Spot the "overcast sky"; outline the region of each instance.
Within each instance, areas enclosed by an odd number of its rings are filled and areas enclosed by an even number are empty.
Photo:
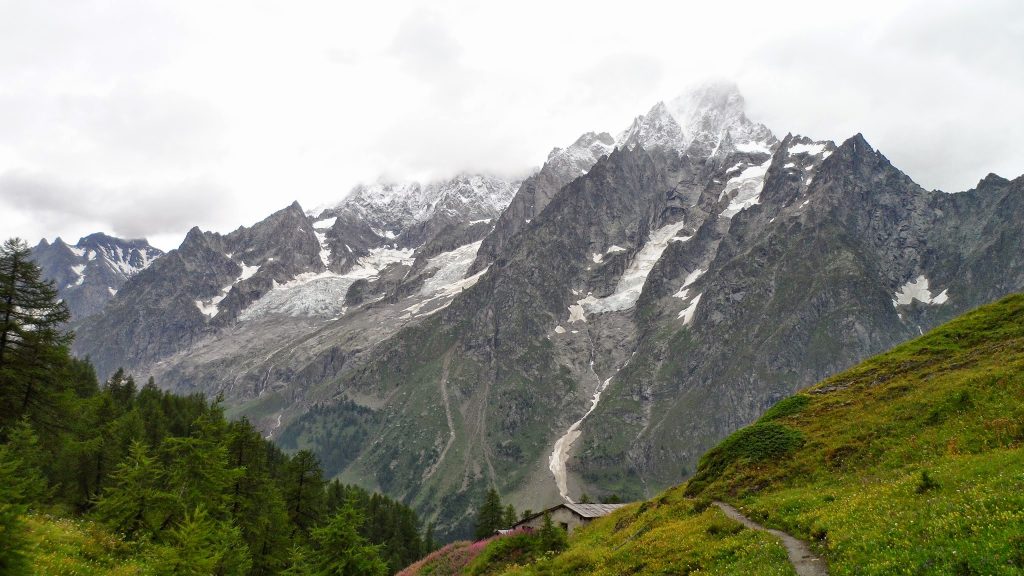
[[[747,99],[749,115],[782,136],[787,132],[840,140],[859,132],[923,186],[951,191],[970,188],[989,171],[1013,178],[1024,171],[1024,1],[1006,1],[705,2],[492,2],[184,1],[0,0],[0,235],[70,240],[94,231],[149,239],[164,250],[175,247],[192,225],[223,232],[252,223],[297,199],[307,209],[338,201],[359,181],[438,178],[463,170],[518,174],[542,163],[551,147],[569,145],[582,131],[618,132],[652,105],[705,78],[735,79]]]

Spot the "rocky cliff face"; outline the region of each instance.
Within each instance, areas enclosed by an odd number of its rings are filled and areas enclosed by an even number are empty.
[[[474,252],[467,254],[464,247],[482,239],[512,196],[516,183],[489,176],[461,175],[448,181],[426,184],[358,186],[344,202],[317,215],[307,214],[295,203],[251,227],[244,227],[225,235],[192,229],[180,247],[156,263],[155,267],[116,294],[109,311],[83,323],[75,352],[91,357],[101,375],[122,366],[167,377],[167,384],[176,388],[226,391],[232,388],[223,381],[223,369],[232,365],[221,363],[202,376],[183,376],[179,363],[187,364],[190,375],[195,367],[189,359],[212,351],[237,354],[237,340],[252,341],[235,361],[249,364],[253,344],[263,357],[288,342],[285,333],[303,342],[311,325],[321,326],[346,314],[349,288],[369,291],[358,302],[367,305],[397,291],[401,279],[406,296],[417,295],[428,309],[453,296],[444,290],[461,281]],[[384,334],[391,334],[414,315],[407,312],[384,324]],[[238,387],[240,395],[263,392],[269,380]],[[422,283],[444,268],[447,284],[439,280],[422,291],[413,281]],[[429,263],[447,253],[448,261]],[[414,257],[414,247],[424,248]]]
[[[924,191],[858,135],[838,145],[789,134],[781,140],[745,116],[742,98],[731,85],[715,84],[649,110],[618,136],[592,132],[552,154],[541,169],[521,183],[465,175],[436,185],[375,185],[358,188],[342,205],[312,216],[294,205],[249,228],[222,236],[193,230],[183,245],[125,284],[105,312],[86,323],[78,352],[91,355],[103,372],[124,364],[173,388],[226,394],[233,414],[247,415],[287,448],[311,448],[319,454],[328,472],[410,502],[452,536],[466,532],[481,491],[494,484],[520,508],[539,509],[561,498],[615,494],[625,498],[648,496],[688,475],[704,449],[755,417],[775,400],[969,309],[1024,287],[1024,179],[984,178],[975,190],[954,194]]]
[[[769,153],[735,151],[721,162],[656,147],[618,149],[559,191],[536,217],[510,238],[480,280],[425,324],[406,328],[376,348],[373,359],[344,373],[333,389],[334,399],[286,426],[279,438],[288,446],[310,446],[331,454],[322,438],[358,436],[372,439],[365,449],[336,454],[329,462],[347,479],[377,486],[443,518],[470,519],[477,489],[495,481],[514,502],[532,508],[585,492],[591,495],[647,496],[686,477],[704,450],[784,396],[973,307],[1023,287],[1020,253],[1024,232],[1014,221],[1023,216],[1024,182],[988,177],[974,190],[954,195],[922,190],[858,135],[839,145],[789,135]],[[358,412],[354,405],[370,406],[372,417]],[[444,529],[460,531],[457,521]]]
[[[68,245],[59,237],[52,244],[44,239],[32,250],[33,258],[40,267],[44,276],[54,281],[60,296],[68,305],[75,322],[100,312],[128,280],[151,265],[163,252],[151,246],[144,240],[126,240],[98,233],[81,238],[76,245]]]

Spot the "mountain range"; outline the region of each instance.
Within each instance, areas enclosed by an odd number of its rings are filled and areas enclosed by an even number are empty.
[[[858,134],[838,143],[774,132],[746,117],[743,98],[732,83],[712,83],[648,110],[618,134],[587,133],[566,147],[553,150],[542,167],[521,181],[470,173],[435,183],[378,183],[356,187],[338,206],[311,215],[295,203],[251,226],[224,235],[192,229],[179,248],[162,255],[140,242],[130,254],[85,246],[117,246],[115,238],[89,236],[74,247],[43,242],[34,250],[47,275],[55,279],[77,320],[76,354],[90,357],[102,378],[120,366],[174,390],[222,394],[232,415],[248,417],[283,447],[315,450],[330,475],[399,497],[452,536],[467,533],[476,501],[492,485],[518,508],[540,509],[558,500],[592,496],[647,497],[692,475],[701,454],[782,398],[986,302],[1024,289],[1024,180],[987,175],[974,189],[953,194],[922,189]],[[135,262],[119,281],[91,270],[115,262]]]
[[[126,240],[99,233],[95,233],[80,239],[75,245],[69,245],[58,237],[51,243],[44,239],[33,250],[33,257],[45,277],[54,281],[60,296],[67,304],[74,317],[80,319],[99,313],[128,280],[147,267],[165,253],[151,246],[144,240]]]

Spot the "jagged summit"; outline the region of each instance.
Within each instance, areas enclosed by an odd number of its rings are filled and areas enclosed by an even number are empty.
[[[990,173],[980,180],[976,186],[976,189],[995,188],[1003,187],[1010,184],[1010,180],[1007,179],[994,173]]]
[[[418,246],[424,239],[417,229],[433,221],[439,221],[437,225],[451,224],[457,221],[470,222],[497,218],[508,205],[519,185],[519,181],[510,181],[493,175],[462,173],[448,179],[428,183],[379,181],[374,183],[357,185],[343,201],[335,207],[321,212],[317,220],[339,218],[343,221],[359,220],[369,226],[380,239],[389,241],[405,236],[400,242],[411,247]]]
[[[149,245],[145,239],[122,239],[103,233],[94,233],[81,238],[74,246],[68,244],[58,236],[51,244],[44,239],[33,249],[33,257],[40,266],[45,276],[55,281],[61,298],[66,301],[75,319],[81,319],[101,311],[108,301],[113,298],[127,280],[150,266],[152,262],[163,255],[162,251]]]
[[[654,106],[616,140],[609,133],[588,132],[552,151],[541,168],[520,183],[470,172],[435,182],[376,182],[357,186],[345,200],[318,213],[304,213],[297,203],[227,235],[193,230],[183,245],[125,284],[103,311],[80,324],[74,352],[91,358],[104,376],[120,366],[178,390],[219,394],[287,449],[308,448],[325,457],[325,471],[399,495],[438,521],[439,532],[455,534],[471,521],[464,505],[495,485],[517,506],[540,510],[554,499],[582,493],[640,498],[673,483],[693,469],[701,452],[781,397],[972,307],[1024,286],[1020,253],[1024,182],[985,178],[981,191],[942,195],[922,190],[859,135],[837,143],[789,133],[782,141],[746,115],[743,97],[731,83],[711,83]],[[51,252],[73,253],[56,240]],[[457,498],[439,503],[435,495],[452,493]]]
[[[745,116],[745,102],[736,85],[730,82],[716,81],[700,85],[667,102],[659,102],[645,115],[640,116],[617,138],[617,146],[632,146],[639,145],[645,148],[657,147],[674,150],[679,153],[706,158],[714,154],[724,147],[732,149],[722,151],[757,152],[769,153],[778,141],[769,129],[761,124],[752,122]]]

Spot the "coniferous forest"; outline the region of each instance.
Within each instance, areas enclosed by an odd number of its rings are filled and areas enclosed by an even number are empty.
[[[160,390],[152,380],[140,385],[121,370],[101,384],[89,362],[71,357],[68,348],[74,336],[66,327],[70,315],[51,282],[43,279],[24,242],[12,238],[0,250],[0,545],[0,573],[7,575],[46,573],[38,564],[51,547],[78,545],[55,554],[62,563],[82,559],[76,569],[95,574],[112,572],[178,575],[349,574],[369,575],[394,573],[434,548],[430,531],[409,507],[378,494],[326,479],[317,459],[307,451],[287,455],[261,436],[247,420],[227,421],[220,403],[198,395],[180,396]],[[68,531],[86,534],[78,542]]]

